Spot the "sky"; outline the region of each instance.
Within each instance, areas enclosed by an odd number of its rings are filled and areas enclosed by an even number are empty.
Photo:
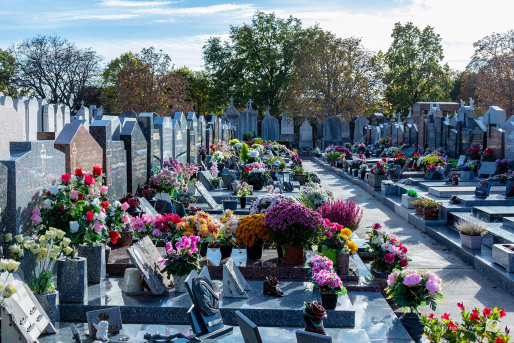
[[[103,64],[127,51],[139,52],[143,47],[153,46],[169,54],[176,68],[186,66],[194,70],[203,69],[202,47],[210,37],[217,36],[228,40],[230,27],[250,22],[255,11],[272,12],[283,18],[293,16],[300,19],[305,28],[316,24],[342,38],[353,36],[361,38],[364,46],[372,51],[387,50],[392,40],[391,33],[396,22],[406,23],[410,21],[421,28],[430,25],[441,36],[445,56],[444,60],[452,69],[464,70],[474,52],[473,43],[495,32],[502,33],[514,28],[512,18],[514,0],[307,0],[266,0],[244,1],[201,0],[0,0],[0,48],[4,49],[13,44],[19,44],[26,38],[38,35],[56,34],[67,39],[82,48],[90,47],[104,57]]]

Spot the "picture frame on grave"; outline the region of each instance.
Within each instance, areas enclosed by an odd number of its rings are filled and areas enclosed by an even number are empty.
[[[195,186],[196,188],[203,198],[204,198],[211,209],[216,209],[218,206],[217,202],[214,199],[207,190],[201,182],[197,181],[195,184]]]
[[[92,311],[86,312],[86,316],[88,329],[88,336],[95,338],[97,330],[93,324],[98,324],[101,320],[105,320],[109,322],[108,331],[110,333],[117,333],[123,329],[120,308],[118,307],[113,307]]]

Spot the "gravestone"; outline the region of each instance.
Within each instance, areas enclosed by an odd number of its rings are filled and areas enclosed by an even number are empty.
[[[464,164],[466,160],[467,156],[468,155],[460,155],[457,163],[457,168],[462,167]]]
[[[351,135],[349,122],[345,120],[345,121],[342,122],[341,127],[341,142],[344,143],[351,143]],[[387,136],[384,132],[383,137]]]
[[[354,121],[355,125],[354,132],[354,137],[353,141],[356,142],[360,142],[364,137],[364,128],[369,124],[369,120],[365,118],[362,114]]]
[[[266,141],[267,140],[276,141],[274,140],[279,140],[279,123],[277,118],[270,115],[269,112],[266,112],[265,116],[262,121],[261,126],[262,139]]]
[[[91,124],[90,117],[90,113],[89,108],[84,106],[84,102],[82,100],[80,109],[77,112],[76,116],[76,120],[82,120],[85,122],[83,123],[87,130],[89,127],[90,122]]]
[[[127,191],[133,193],[137,192],[137,189],[146,183],[148,178],[147,159],[147,142],[140,128],[135,119],[131,118],[123,118],[122,129],[120,135],[121,140],[124,142],[126,152],[127,164]]]
[[[501,108],[502,107],[494,106],[490,106],[488,111],[485,113],[483,118],[485,127],[486,126],[492,126],[497,128],[501,128],[504,124],[506,120],[506,111]]]
[[[300,127],[299,132],[299,148],[302,149],[312,149],[313,147],[312,127],[309,122],[305,120]]]
[[[416,153],[416,147],[409,147],[405,152],[405,156],[408,157],[412,157],[414,153],[415,151]]]
[[[108,308],[86,312],[86,316],[88,329],[88,335],[91,337],[96,338],[96,334],[97,330],[94,324],[98,324],[102,320],[108,321],[108,333],[117,333],[123,329],[122,324],[121,312],[119,307],[112,307]]]
[[[507,180],[505,195],[506,198],[509,198],[514,197],[514,180]]]
[[[223,174],[221,175],[223,182],[224,186],[229,190],[232,190],[232,184],[235,180],[236,178],[230,172],[227,174]],[[224,171],[226,170],[228,169],[224,169]]]
[[[205,188],[209,190],[213,190],[214,188],[215,187],[211,184],[210,180],[212,177],[211,172],[207,170],[206,170],[198,172],[197,174],[199,183],[200,181],[204,187]]]
[[[38,119],[37,118],[38,106],[37,99],[31,98],[24,101],[25,109],[25,124],[26,134],[27,140],[37,140],[37,123]]]
[[[103,172],[105,175],[105,183],[108,187],[108,191],[107,196],[110,201],[120,199],[123,195],[127,193],[127,156],[124,142],[119,140],[120,130],[121,125],[118,118],[111,120],[100,120],[96,119],[90,126],[90,134],[101,147],[103,156]],[[112,130],[114,125],[119,125],[116,129]],[[116,135],[119,139],[115,140]],[[109,116],[103,116],[104,119]]]
[[[198,191],[204,198],[208,204],[211,209],[215,209],[219,206],[218,205],[217,203],[204,186],[200,181],[195,182],[195,186]]]
[[[505,141],[505,130],[494,128],[496,127],[488,126],[488,137],[487,142],[488,148],[492,148],[494,152],[493,154],[496,159],[501,159],[505,158],[505,149],[506,147],[504,143]]]
[[[37,121],[37,132],[43,132],[43,107],[48,103],[46,99],[39,99],[37,100],[38,104]]]
[[[318,334],[310,332],[298,330],[296,333],[297,343],[332,343],[332,339],[331,336]]]
[[[234,314],[238,323],[239,329],[240,327],[241,334],[245,343],[263,343],[262,339],[259,332],[258,327],[239,311],[237,309]]]
[[[509,122],[504,126],[505,128],[504,140],[505,152],[505,158],[508,159],[514,159],[514,122]]]
[[[98,115],[95,117],[95,121],[100,120],[106,120],[111,122],[110,129],[110,137],[111,135],[113,141],[119,141],[120,139],[120,135],[122,127],[121,120],[120,122],[120,117],[113,115],[105,115],[101,114],[103,115]]]
[[[18,234],[27,232],[32,226],[31,213],[38,202],[42,190],[56,182],[65,171],[65,159],[64,154],[53,147],[53,142],[43,141],[29,141],[25,142],[10,142],[10,156],[0,158],[0,198],[0,202],[5,201],[5,208],[2,221],[4,226],[2,231],[6,233]],[[1,200],[6,193],[6,200]]]
[[[173,156],[173,144],[172,119],[167,116],[158,117],[154,118],[154,128],[158,130],[159,135],[160,139],[160,158],[162,162],[163,162]]]
[[[223,266],[223,289],[222,293],[224,298],[248,298],[246,291],[250,291],[251,288],[246,281],[241,273],[239,269],[234,263],[233,259],[229,258]]]
[[[473,122],[471,130],[471,144],[475,146],[487,147],[487,128],[482,121],[480,117],[479,119],[473,119]]]
[[[479,170],[478,171],[478,176],[487,177],[489,177],[495,173],[496,169],[496,163],[494,162],[482,162],[482,164]]]
[[[167,288],[170,284],[170,281],[167,277],[166,272],[161,272],[163,267],[157,263],[161,259],[161,255],[149,237],[147,236],[130,246],[127,250],[127,252],[132,262],[136,267],[144,279],[148,287],[154,295],[159,295],[167,292]]]
[[[286,111],[286,114],[282,116],[281,121],[280,141],[281,140],[288,141],[292,144],[296,143],[295,142],[294,122],[293,118],[290,117]]]
[[[190,163],[196,164],[197,152],[198,148],[196,144],[196,133],[194,127],[194,122],[192,121],[187,121],[187,136],[186,134],[187,140],[187,162]],[[228,142],[227,138],[226,136],[224,140]]]
[[[19,96],[18,98],[13,101],[13,106],[15,109],[17,113],[23,124],[23,140],[28,140],[27,138],[28,124],[27,114],[26,103],[25,103],[27,99],[23,96]],[[1,99],[0,101],[0,106],[1,104]],[[1,96],[0,99],[2,98]]]
[[[121,117],[126,118],[136,118],[138,117],[136,112],[135,112],[131,110],[126,110],[122,112]]]
[[[180,162],[187,162],[187,121],[185,117],[182,112],[175,112],[174,116],[172,121],[173,143],[174,150],[173,157],[179,159]]]
[[[55,123],[55,108],[53,104],[47,104],[43,106],[43,132],[56,132]]]
[[[17,141],[24,141],[24,129],[23,122],[17,113],[13,106],[4,106],[0,105],[0,157],[8,155],[10,150],[10,142]]]
[[[146,113],[140,113],[137,119],[138,124],[145,139],[147,143],[147,153],[146,155],[147,159],[146,163],[147,167],[147,175],[149,178],[152,174],[152,169],[154,165],[160,168],[162,164],[161,156],[160,149],[160,138],[158,130],[154,136],[154,118],[158,116],[157,113],[152,113],[148,112]]]
[[[155,209],[148,201],[146,198],[142,197],[140,199],[140,204],[139,206],[140,208],[143,212],[144,213],[152,217],[156,217],[159,214]]]
[[[247,105],[247,109],[240,114],[236,114],[235,108],[231,105],[227,111],[226,115],[232,123],[237,124],[237,138],[241,141],[245,132],[254,133],[257,135],[258,131],[258,111],[253,110],[251,105],[252,101],[250,99]]]
[[[80,122],[76,121],[66,125],[55,141],[54,146],[57,150],[62,151],[65,155],[65,167],[66,173],[73,173],[76,168],[81,168],[85,171],[89,171],[91,172],[94,166],[103,166],[103,151],[101,147]]]
[[[330,145],[341,145],[341,137],[342,127],[340,119],[337,117],[329,117],[325,119],[324,127],[323,148],[325,148]]]
[[[70,113],[70,109],[68,106],[64,105],[62,105],[60,109],[62,113],[63,117],[63,126],[71,122]]]
[[[58,103],[54,105],[55,123],[55,131],[57,136],[62,130],[64,126],[63,121],[63,114],[61,110],[60,109],[61,105]]]

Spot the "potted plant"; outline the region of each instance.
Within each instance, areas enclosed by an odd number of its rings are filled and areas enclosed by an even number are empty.
[[[109,211],[109,216],[106,217],[105,222],[105,227],[110,229],[109,233],[110,243],[117,246],[126,247],[131,245],[133,238],[133,232],[129,224],[130,217],[126,214],[128,213],[123,209],[127,209],[128,203],[121,203],[118,201],[113,202],[115,203],[110,203],[107,208]]]
[[[483,223],[477,219],[474,219],[469,221],[459,220],[454,224],[455,228],[459,231],[462,245],[470,249],[481,249],[482,240],[483,236],[487,233],[487,231]]]
[[[247,258],[251,260],[257,260],[262,258],[262,250],[264,242],[273,242],[273,241],[270,235],[270,230],[264,225],[265,215],[263,214],[254,214],[240,218],[238,222],[235,238],[237,243],[243,243],[246,247]]]
[[[180,186],[179,179],[178,181],[179,175],[176,169],[172,167],[164,167],[159,173],[151,178],[149,183],[151,187],[152,187],[159,193],[167,193],[172,199],[176,189],[176,188]],[[172,165],[177,164],[173,160]]]
[[[271,179],[267,170],[264,164],[259,162],[254,162],[246,165],[242,172],[242,180],[247,182],[248,184],[252,185],[254,190],[261,190]]]
[[[381,183],[381,191],[382,195],[396,195],[396,186],[393,181],[389,180],[383,180]]]
[[[221,255],[222,259],[230,257],[232,253],[233,248],[235,244],[235,240],[234,236],[236,233],[238,223],[238,219],[231,210],[226,210],[220,220],[221,225],[219,233],[217,236],[217,244],[219,248]]]
[[[339,199],[338,200],[330,201],[324,204],[318,208],[318,211],[323,218],[327,219],[333,223],[340,224],[343,228],[347,228],[353,232],[357,230],[362,219],[363,213],[363,209],[357,205],[353,199],[347,199],[346,201]]]
[[[301,184],[299,185],[304,185],[306,181],[306,175],[303,168],[301,167],[294,167],[293,170],[293,178],[294,180],[299,182]]]
[[[219,185],[220,181],[218,169],[218,167],[216,163],[212,163],[212,164],[210,172],[212,177],[209,180],[209,181],[214,188],[217,189]]]
[[[360,176],[361,180],[364,180],[365,178],[365,176],[368,171],[368,169],[367,164],[361,164],[359,168]]]
[[[131,217],[137,217],[141,216],[142,212],[139,208],[140,205],[140,201],[138,197],[129,192],[130,193],[126,193],[123,197],[118,200],[118,202],[123,203],[125,203],[129,205],[126,211]]]
[[[371,169],[370,175],[369,173],[368,178],[368,182],[372,187],[377,188],[381,186],[382,181],[387,179],[387,169],[388,171],[387,160],[384,158],[374,164],[376,165]]]
[[[438,219],[439,215],[439,206],[443,204],[442,203],[431,199],[425,199],[423,203],[423,211],[424,219],[430,219],[428,220]]]
[[[349,275],[349,257],[357,253],[358,248],[356,244],[349,239],[353,235],[351,230],[329,220],[325,219],[322,224],[323,229],[317,242],[317,247],[318,253],[330,259],[333,263],[338,275]]]
[[[326,158],[327,162],[330,162],[331,166],[335,166],[336,164],[336,163],[342,155],[342,152],[332,151],[334,152],[329,152],[326,154]]]
[[[200,237],[193,235],[189,237],[183,236],[180,241],[179,241],[174,244],[170,242],[166,243],[166,256],[158,261],[159,265],[164,266],[160,272],[166,272],[168,279],[173,275],[173,283],[175,288],[175,292],[182,293],[187,292],[185,281],[190,272],[194,270],[198,272],[200,269],[199,263],[200,255],[197,245],[200,241]]]
[[[299,157],[297,153],[293,153],[291,156],[291,162],[295,165],[299,167],[303,166],[302,165],[302,161]]]
[[[428,306],[435,311],[437,305],[436,301],[442,300],[443,296],[441,292],[442,284],[441,279],[431,271],[406,270],[402,271],[395,271],[388,276],[386,291],[395,305],[402,307],[408,311],[399,319],[415,342],[421,342],[421,338],[424,332],[424,325],[421,320],[418,308],[424,306]]]
[[[331,191],[324,189],[321,185],[317,184],[309,184],[301,188],[298,194],[298,201],[304,206],[313,210],[317,210],[321,206],[326,203],[334,199],[333,193]]]
[[[425,198],[419,197],[417,200],[411,201],[411,203],[415,211],[415,214],[422,215],[423,215],[423,211],[425,200],[428,200]]]
[[[301,205],[290,202],[284,202],[274,206],[266,213],[264,225],[270,229],[270,234],[274,242],[282,246],[284,253],[284,258],[281,263],[295,265],[304,264],[304,250],[307,245],[315,240],[318,235],[320,230],[321,218],[320,214],[312,210]]]
[[[409,209],[415,208],[412,202],[416,201],[419,198],[417,193],[415,190],[411,189],[408,189],[410,190],[407,190],[406,194],[402,194],[402,206]]]
[[[242,209],[246,208],[246,204],[247,196],[251,195],[253,192],[253,186],[249,185],[248,183],[243,181],[237,185],[237,194],[240,198],[240,204]]]
[[[140,188],[138,192],[140,197],[144,197],[150,204],[154,208],[156,203],[157,203],[157,199],[155,197],[156,193],[157,193],[155,189],[150,186],[149,184],[145,184]]]
[[[229,209],[235,211],[237,208],[237,200],[233,199],[234,198],[227,197],[227,199],[222,200],[222,202],[223,210],[225,211]]]
[[[346,295],[347,291],[338,275],[334,271],[322,270],[317,273],[313,274],[311,279],[314,286],[320,293],[321,297],[322,306],[327,309],[335,309],[337,306],[338,296]]]
[[[193,215],[186,217],[183,221],[176,224],[176,231],[178,236],[188,236],[195,235],[200,237],[200,257],[206,257],[209,243],[214,241],[219,231],[220,225],[215,222],[211,215],[202,211],[200,211]]]
[[[184,205],[184,208],[188,208],[191,201],[192,201],[196,200],[190,195],[187,184],[183,183],[178,186],[174,195],[174,197],[176,200]]]
[[[422,316],[421,320],[424,325],[424,333],[430,342],[438,342],[441,336],[450,338],[452,342],[478,342],[497,343],[501,342],[505,343],[510,342],[509,331],[508,327],[505,327],[505,334],[501,332],[503,330],[499,328],[491,328],[491,323],[496,323],[506,316],[505,310],[496,307],[492,309],[486,308],[482,309],[475,307],[469,312],[466,311],[463,303],[456,304],[460,309],[462,323],[459,323],[455,320],[451,318],[449,314],[445,313],[439,318],[434,317],[433,313],[428,316]]]

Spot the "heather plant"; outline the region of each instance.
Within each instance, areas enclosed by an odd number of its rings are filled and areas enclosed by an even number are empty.
[[[353,231],[357,230],[363,215],[363,209],[356,205],[353,199],[347,199],[346,201],[342,200],[337,200],[328,202],[318,208],[318,212],[320,213],[322,217],[328,219],[332,222],[337,223]]]

